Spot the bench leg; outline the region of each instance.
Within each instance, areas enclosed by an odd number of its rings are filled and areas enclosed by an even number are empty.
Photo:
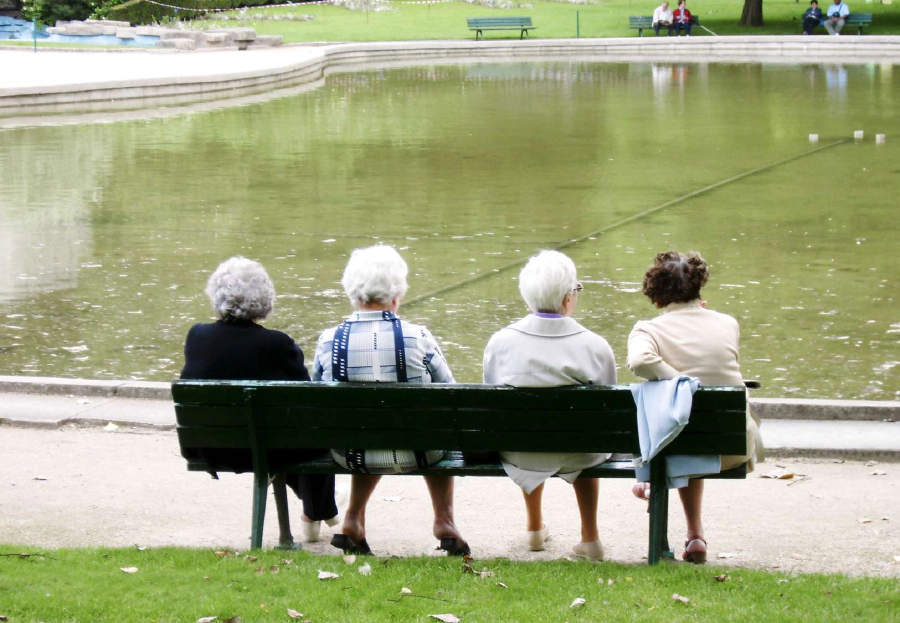
[[[651,461],[651,474],[650,483],[651,489],[649,510],[650,520],[648,561],[649,565],[655,565],[663,558],[674,558],[674,554],[670,549],[667,536],[668,506],[669,493],[667,486],[665,471],[665,460],[661,457]]]
[[[279,527],[279,548],[291,549],[294,545],[294,540],[291,532],[286,483],[284,474],[276,474],[272,481],[273,493],[275,498]]]
[[[483,34],[481,30],[476,30],[476,41],[481,40],[479,39],[483,38]]]
[[[261,549],[268,488],[268,473],[254,474],[253,508],[252,513],[251,544],[251,549]]]

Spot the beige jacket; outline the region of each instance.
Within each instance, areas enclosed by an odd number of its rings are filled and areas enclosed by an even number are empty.
[[[672,304],[666,307],[663,314],[651,320],[637,322],[628,339],[627,365],[637,375],[648,380],[661,380],[686,375],[698,378],[703,386],[743,386],[739,360],[739,325],[732,316],[703,308],[699,299],[691,302]],[[723,470],[747,461],[751,470],[757,461],[763,461],[763,448],[757,422],[748,409],[747,425],[748,439],[747,455],[743,457],[722,457]]]

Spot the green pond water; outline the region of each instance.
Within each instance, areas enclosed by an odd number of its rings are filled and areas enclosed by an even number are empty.
[[[439,338],[458,381],[479,382],[483,347],[492,333],[526,313],[517,291],[518,266],[495,272],[542,249],[565,245],[585,285],[575,317],[608,339],[617,355],[620,382],[635,379],[624,366],[626,338],[635,321],[658,314],[638,291],[642,276],[654,253],[671,248],[701,251],[713,267],[704,295],[710,307],[734,315],[741,323],[744,376],[764,382],[763,396],[900,399],[900,275],[897,256],[900,179],[900,66],[611,64],[567,62],[433,66],[330,75],[317,90],[256,104],[152,120],[0,130],[0,374],[168,380],[179,374],[184,335],[192,324],[212,317],[202,291],[209,272],[230,255],[242,254],[264,262],[280,296],[268,326],[289,332],[311,357],[317,334],[350,311],[338,281],[350,250],[382,241],[397,246],[410,264],[410,290],[403,316],[428,325]],[[421,295],[455,284],[461,287],[422,299]],[[864,141],[852,141],[854,130],[865,130]],[[874,134],[887,134],[886,144],[875,145]]]

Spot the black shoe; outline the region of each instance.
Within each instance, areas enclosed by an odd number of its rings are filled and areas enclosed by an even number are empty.
[[[440,541],[439,549],[447,552],[448,556],[468,556],[472,554],[469,546],[466,542],[454,537],[442,537]]]
[[[346,554],[371,555],[373,554],[365,538],[356,541],[342,534],[336,534],[332,536],[331,545],[336,548],[340,549]]]

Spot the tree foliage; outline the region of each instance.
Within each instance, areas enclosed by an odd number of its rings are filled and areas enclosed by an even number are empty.
[[[52,25],[59,20],[67,21],[74,20],[82,20],[90,17],[95,7],[99,2],[95,0],[23,0],[22,12],[25,19],[35,19],[39,22]]]

